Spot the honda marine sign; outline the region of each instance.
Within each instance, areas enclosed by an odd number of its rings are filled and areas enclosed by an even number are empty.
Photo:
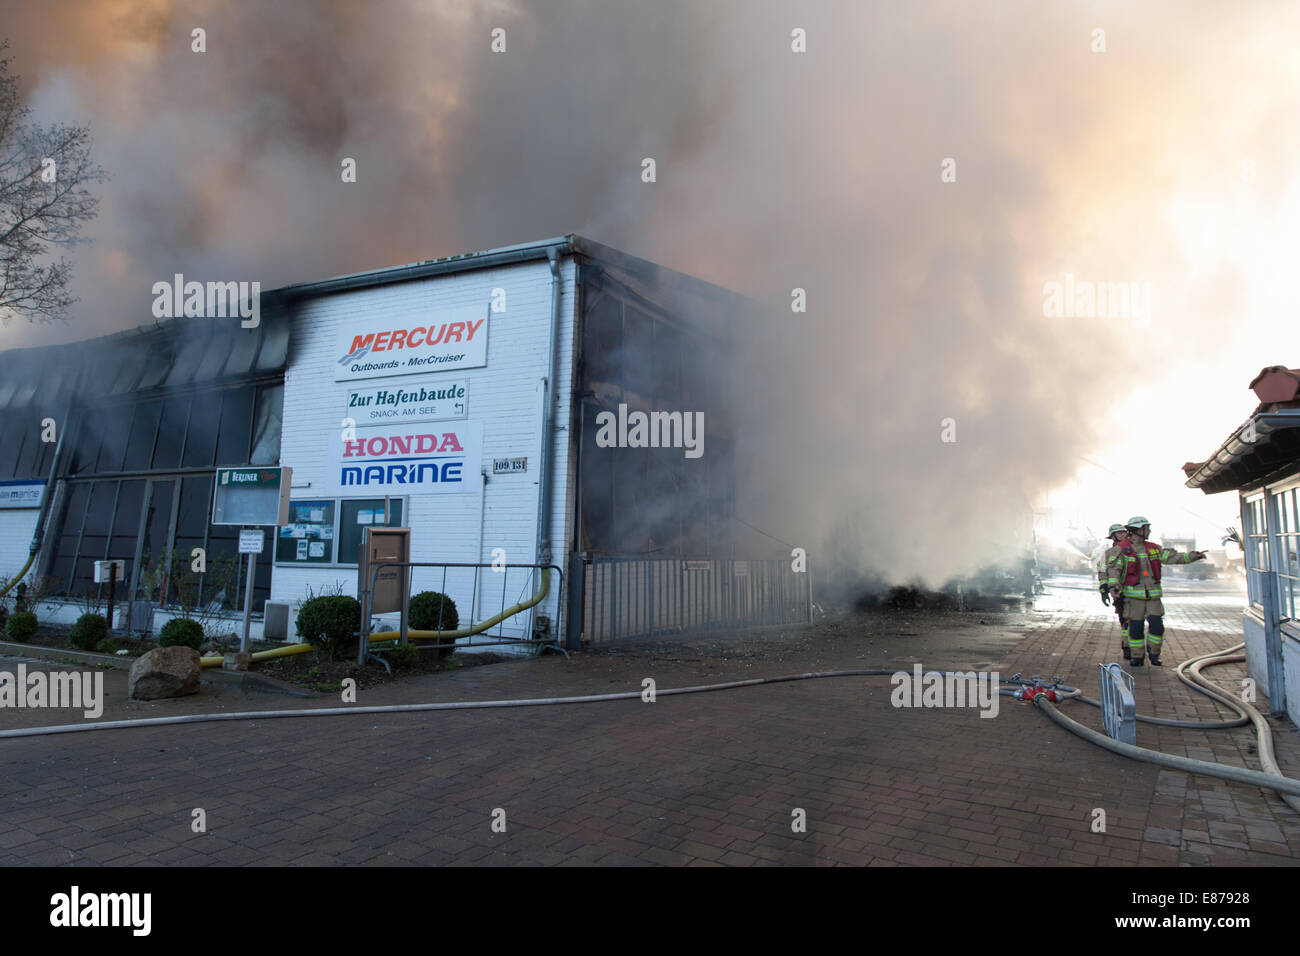
[[[481,486],[479,475],[482,459],[482,422],[447,422],[356,427],[345,433],[337,433],[332,441],[328,466],[327,494],[342,497],[368,497],[442,493],[476,492]]]
[[[336,340],[337,362],[335,366],[335,381],[376,378],[481,367],[487,364],[487,333],[488,305],[484,305],[429,312],[417,318],[370,317],[342,322]]]

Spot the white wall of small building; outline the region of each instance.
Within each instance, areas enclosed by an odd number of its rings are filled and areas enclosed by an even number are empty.
[[[35,508],[0,508],[0,577],[8,578],[19,573],[27,559],[39,509]]]
[[[412,529],[412,561],[487,564],[500,547],[508,563],[535,563],[543,398],[551,325],[551,270],[545,259],[498,268],[476,270],[329,295],[304,303],[292,324],[290,357],[285,376],[281,463],[293,468],[294,499],[329,498],[330,440],[340,431],[349,392],[360,385],[404,387],[416,382],[468,381],[466,421],[483,425],[482,459],[476,471],[465,470],[466,492],[407,495],[401,524]],[[339,324],[362,316],[380,319],[391,328],[429,324],[440,310],[488,304],[497,287],[506,291],[506,311],[489,313],[486,367],[336,382]],[[561,259],[561,302],[557,354],[558,391],[552,461],[552,551],[561,568],[569,539],[570,460],[569,429],[574,342],[575,268],[572,258]],[[471,572],[449,572],[446,588],[458,605],[462,626],[469,622],[472,600],[476,622],[500,607],[503,580],[507,607],[532,594],[529,573],[519,570],[505,576],[485,574],[477,596],[473,596]],[[272,600],[290,602],[290,639],[295,633],[296,606],[308,590],[340,585],[346,594],[357,594],[356,567],[299,567],[277,563],[272,576]],[[522,474],[492,475],[494,458],[528,457],[528,471]],[[442,571],[416,569],[412,591],[442,588]],[[548,599],[536,609],[556,622],[560,588],[554,579]],[[502,628],[506,636],[524,637],[529,615],[519,615]]]

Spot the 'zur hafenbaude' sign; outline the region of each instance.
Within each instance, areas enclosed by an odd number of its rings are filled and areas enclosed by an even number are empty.
[[[368,385],[349,390],[344,417],[352,419],[357,426],[374,424],[463,419],[467,416],[467,382],[463,380],[451,381],[432,376],[416,381],[404,381],[399,385],[389,384],[381,386]]]
[[[488,304],[420,314],[409,318],[371,317],[341,322],[336,341],[337,361],[335,367],[335,381],[384,377],[482,367],[486,365],[487,345]]]
[[[355,434],[347,438],[336,432],[331,443],[327,494],[345,497],[475,492],[481,487],[479,472],[482,460],[482,422],[449,422],[436,424],[399,424],[354,428]]]

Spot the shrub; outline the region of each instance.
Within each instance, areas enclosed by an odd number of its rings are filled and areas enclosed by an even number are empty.
[[[93,613],[85,613],[79,617],[70,629],[69,638],[70,642],[74,647],[88,651],[96,649],[97,645],[108,637],[108,622],[104,616]]]
[[[419,649],[413,642],[402,646],[394,641],[391,645],[378,652],[394,669],[410,669],[418,666],[420,655]]]
[[[95,647],[95,651],[105,654],[116,654],[119,648],[116,641],[111,638],[106,638],[98,643]]]
[[[426,591],[418,594],[410,600],[410,627],[419,630],[453,630],[459,627],[458,611],[454,602],[450,597],[438,592]]]
[[[38,623],[35,613],[28,611],[20,611],[9,615],[5,627],[5,631],[9,640],[20,643],[25,643],[37,633]]]
[[[439,592],[425,591],[418,594],[410,600],[410,627],[417,630],[445,631],[458,629],[459,624],[458,612],[453,600],[448,596]],[[455,638],[444,638],[437,642],[440,657],[444,658],[450,655],[454,648]]]
[[[159,647],[183,646],[192,648],[197,652],[203,644],[204,636],[202,625],[190,618],[174,618],[163,625],[160,632],[159,641]]]
[[[298,614],[296,628],[300,638],[334,657],[341,656],[351,638],[359,631],[361,618],[361,605],[355,598],[347,595],[326,595],[309,599],[302,604]]]

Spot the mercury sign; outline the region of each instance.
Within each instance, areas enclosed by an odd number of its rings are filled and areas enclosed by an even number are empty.
[[[462,419],[467,416],[467,397],[468,383],[464,380],[445,380],[437,376],[430,376],[423,379],[404,382],[400,385],[388,384],[379,386],[368,385],[350,390],[343,417],[352,419],[357,425]]]
[[[482,422],[447,422],[424,424],[400,424],[354,428],[355,434],[346,439],[336,432],[331,440],[326,494],[342,497],[369,497],[474,492],[480,488],[479,472],[482,460]]]
[[[368,317],[340,323],[336,341],[337,360],[334,368],[336,381],[377,378],[479,367],[486,366],[487,345],[488,304],[413,315],[407,318],[385,317]]]

